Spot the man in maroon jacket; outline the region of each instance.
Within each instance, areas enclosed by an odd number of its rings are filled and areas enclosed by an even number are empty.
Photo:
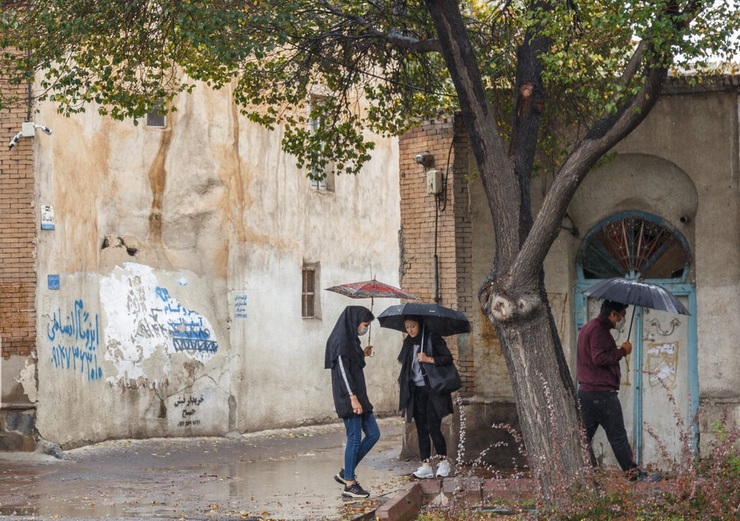
[[[578,350],[577,367],[578,393],[584,427],[589,445],[599,425],[603,427],[619,465],[631,480],[656,481],[660,479],[660,475],[649,475],[639,469],[634,460],[624,424],[622,409],[618,396],[621,378],[620,360],[632,352],[632,344],[627,340],[617,349],[616,342],[609,331],[614,328],[619,329],[623,324],[627,309],[625,304],[605,300],[602,304],[599,316],[588,322],[579,332],[577,346]]]

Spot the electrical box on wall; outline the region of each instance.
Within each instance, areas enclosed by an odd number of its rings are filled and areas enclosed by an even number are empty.
[[[22,123],[22,127],[21,134],[22,137],[34,137],[35,135],[35,130],[36,130],[33,122],[28,122],[28,121]]]
[[[440,170],[433,169],[426,172],[426,176],[427,194],[437,194],[441,192],[442,188],[442,176]]]

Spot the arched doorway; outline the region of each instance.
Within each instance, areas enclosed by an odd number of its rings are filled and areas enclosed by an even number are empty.
[[[610,277],[638,278],[659,284],[680,297],[692,314],[688,317],[640,307],[635,310],[630,340],[634,346],[633,353],[622,361],[622,378],[620,394],[626,424],[637,462],[665,465],[665,457],[677,460],[686,442],[682,435],[689,434],[692,447],[696,447],[696,430],[692,423],[698,408],[698,388],[695,287],[687,281],[691,263],[690,249],[684,236],[661,218],[644,212],[624,212],[610,217],[599,223],[586,234],[577,254],[577,282],[574,299],[576,326],[578,330],[589,320],[598,314],[600,300],[588,298],[582,293],[590,286]],[[601,429],[594,439],[594,451],[598,459],[613,464],[613,455]],[[625,342],[629,327],[629,321],[622,330],[611,330],[618,344]]]

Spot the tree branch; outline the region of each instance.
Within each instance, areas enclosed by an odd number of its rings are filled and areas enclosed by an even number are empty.
[[[520,187],[521,197],[520,203],[519,246],[523,243],[532,226],[531,197],[531,176],[538,146],[538,138],[546,95],[544,85],[542,81],[543,65],[540,57],[549,52],[552,43],[550,38],[542,35],[542,29],[539,25],[527,30],[523,42],[517,47],[516,94],[509,152]],[[543,9],[550,9],[547,5],[535,0],[530,8],[539,7]]]
[[[354,25],[363,28],[363,33],[358,37],[370,37],[385,41],[395,48],[407,50],[417,53],[442,52],[440,41],[436,39],[422,39],[406,35],[400,28],[394,27],[390,29],[387,33],[377,30],[373,24],[364,17],[356,15],[351,15],[345,12],[339,7],[333,5],[326,1],[319,2],[327,11],[336,16],[347,20]],[[343,38],[358,38],[344,34]]]
[[[508,286],[514,287],[535,279],[550,247],[555,240],[561,228],[561,222],[578,187],[597,161],[641,123],[654,106],[667,76],[668,69],[665,65],[668,55],[657,51],[651,41],[643,40],[639,44],[622,77],[623,81],[636,75],[639,69],[644,76],[644,83],[639,92],[624,102],[615,114],[605,113],[574,148],[560,170],[548,192],[531,231],[523,245],[512,270]],[[700,1],[690,3],[683,12],[677,13],[670,4],[663,11],[663,16],[671,19],[676,39],[680,33],[702,9]]]
[[[496,246],[494,265],[510,266],[518,250],[518,241],[506,240],[505,235],[518,229],[520,192],[509,157],[506,153],[496,122],[495,111],[488,101],[477,60],[456,0],[425,0],[443,48],[443,55],[456,90],[472,149],[479,167],[482,182],[497,233],[493,237]],[[515,211],[505,211],[514,207]]]

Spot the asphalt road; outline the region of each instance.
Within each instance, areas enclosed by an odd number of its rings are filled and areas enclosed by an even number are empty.
[[[345,435],[342,424],[270,431],[229,438],[175,438],[140,440],[117,440],[66,451],[67,461],[36,453],[0,453],[0,519],[71,520],[109,519],[114,520],[151,519],[203,520],[256,519],[318,520],[352,519],[372,509],[407,483],[417,463],[399,459],[403,429],[400,418],[380,419],[381,440],[356,470],[360,483],[372,494],[368,500],[346,500],[341,497],[341,487],[332,477],[342,467]]]

